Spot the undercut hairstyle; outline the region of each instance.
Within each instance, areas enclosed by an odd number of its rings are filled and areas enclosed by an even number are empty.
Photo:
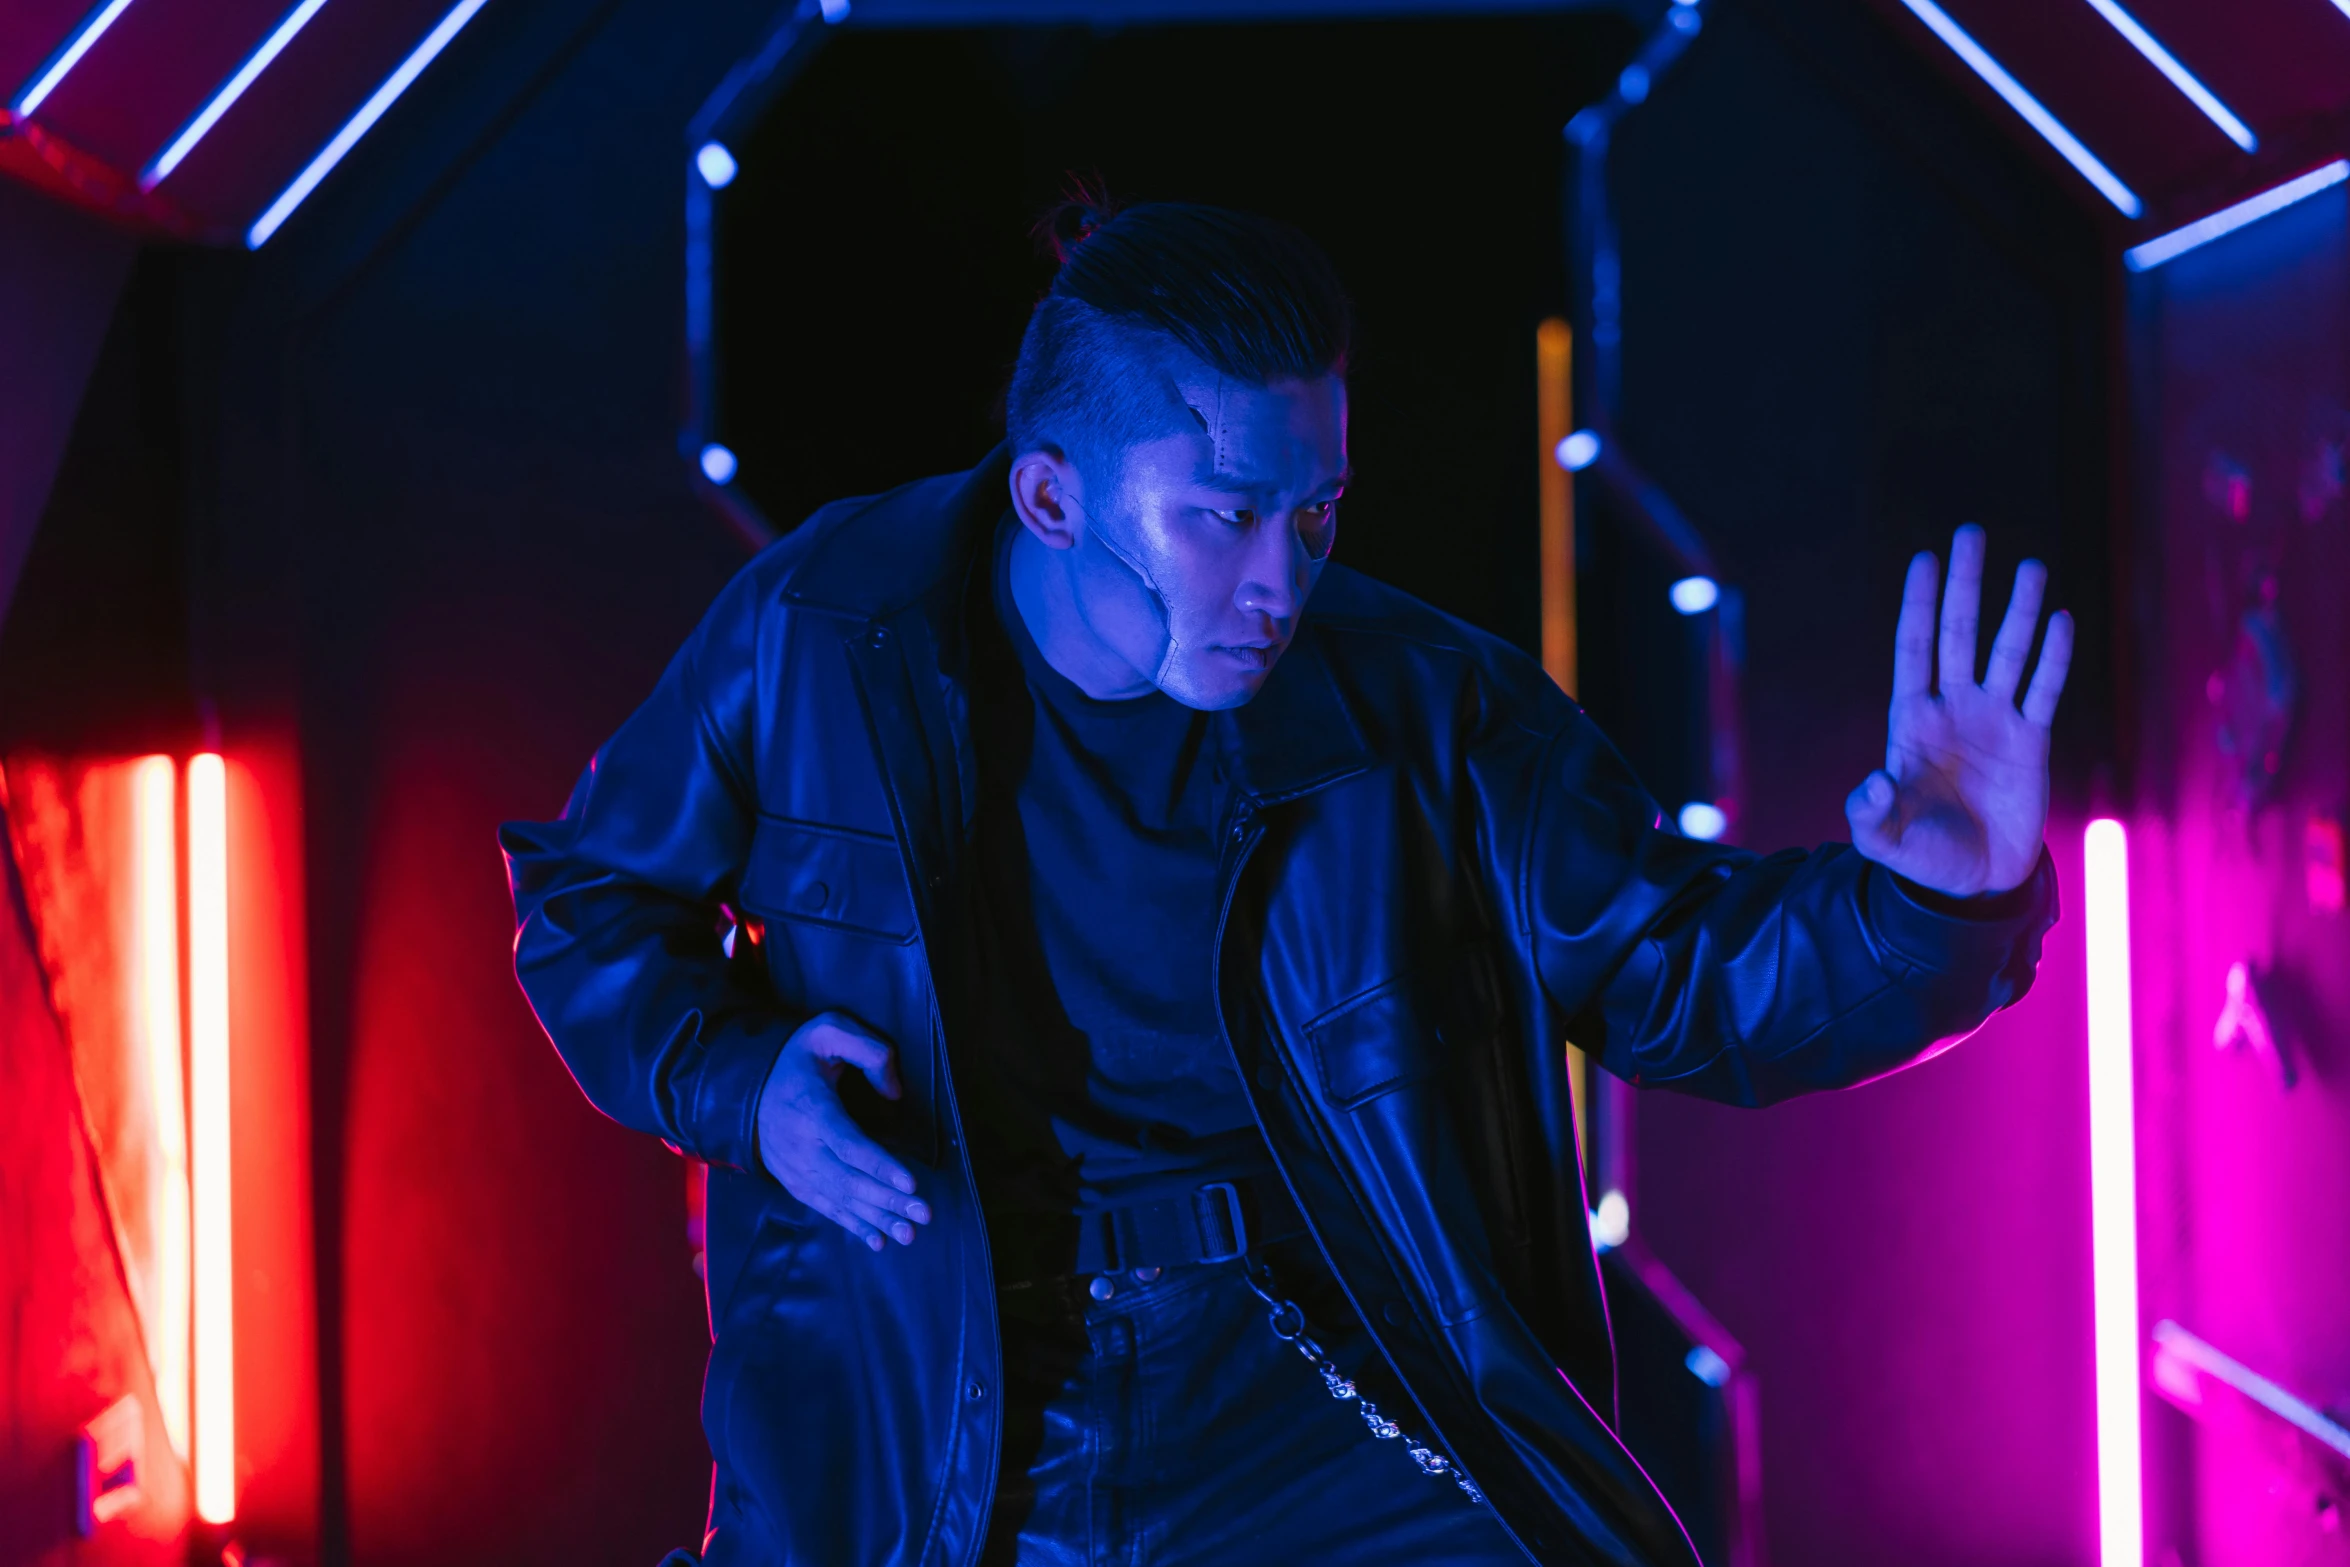
[[[1116,211],[1098,191],[1081,186],[1038,224],[1038,237],[1060,264],[1050,288],[1031,313],[1006,398],[1007,428],[1016,451],[1055,450],[1086,468],[1112,467],[1125,445],[1182,429],[1183,407],[1174,387],[1185,356],[1207,370],[1252,387],[1345,373],[1352,344],[1352,306],[1327,256],[1301,232],[1274,220],[1206,205],[1151,202]]]

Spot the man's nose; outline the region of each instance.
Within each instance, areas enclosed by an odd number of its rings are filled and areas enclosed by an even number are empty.
[[[1249,541],[1246,570],[1234,601],[1245,612],[1260,614],[1284,623],[1299,614],[1310,578],[1310,562],[1297,536],[1294,520],[1286,512],[1259,525]]]

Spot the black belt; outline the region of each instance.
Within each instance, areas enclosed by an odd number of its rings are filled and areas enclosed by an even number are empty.
[[[1277,1175],[1207,1183],[1180,1196],[1079,1215],[1004,1214],[991,1217],[991,1235],[998,1253],[998,1277],[1010,1282],[1229,1261],[1259,1245],[1303,1232],[1306,1224]]]

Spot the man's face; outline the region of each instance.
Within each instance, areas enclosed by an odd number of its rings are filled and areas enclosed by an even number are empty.
[[[1079,480],[1078,537],[1071,579],[1079,614],[1095,637],[1166,694],[1197,710],[1240,707],[1254,696],[1296,633],[1305,605],[1332,547],[1339,498],[1348,479],[1346,386],[1339,375],[1254,388],[1206,374],[1176,377],[1191,428],[1130,444],[1106,495]]]

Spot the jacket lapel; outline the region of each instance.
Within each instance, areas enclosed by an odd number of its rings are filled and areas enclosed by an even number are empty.
[[[1301,632],[1251,702],[1219,716],[1226,721],[1226,747],[1240,792],[1260,807],[1295,799],[1366,771],[1374,760],[1369,746],[1349,710],[1309,607]]]

